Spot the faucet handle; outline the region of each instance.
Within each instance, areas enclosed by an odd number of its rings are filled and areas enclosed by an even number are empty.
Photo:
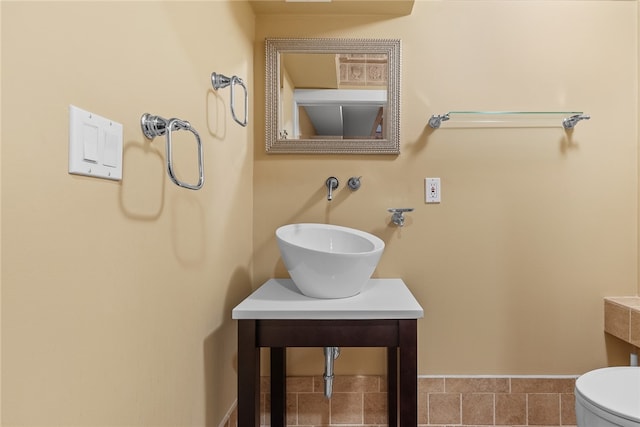
[[[361,176],[355,177],[356,176],[349,178],[347,185],[353,191],[355,191],[359,189],[361,185],[360,179],[362,178]]]

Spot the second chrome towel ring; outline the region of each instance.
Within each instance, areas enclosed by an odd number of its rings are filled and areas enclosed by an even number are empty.
[[[213,72],[211,75],[212,87],[216,90],[230,86],[230,107],[233,119],[241,126],[246,127],[248,116],[248,91],[242,79],[236,76],[228,77],[224,75]],[[244,120],[242,121],[237,118],[235,111],[235,85],[240,85],[244,91]]]
[[[157,136],[161,136],[166,135],[166,149],[167,171],[170,178],[175,184],[181,187],[193,190],[197,190],[201,189],[204,183],[203,150],[201,141],[198,132],[192,127],[188,121],[184,121],[176,118],[166,119],[159,116],[154,116],[146,113],[141,116],[141,127],[144,134],[148,139],[153,139]],[[172,149],[172,143],[171,136],[172,132],[179,130],[187,130],[192,132],[196,138],[198,157],[199,178],[197,184],[189,184],[181,181],[177,178],[173,168]]]

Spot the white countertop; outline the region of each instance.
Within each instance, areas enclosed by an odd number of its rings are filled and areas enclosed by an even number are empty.
[[[422,318],[424,314],[423,310],[402,280],[397,279],[370,279],[361,293],[352,297],[337,299],[319,299],[308,297],[302,294],[291,279],[270,279],[232,310],[232,319],[264,319],[333,320],[402,319],[413,319]]]

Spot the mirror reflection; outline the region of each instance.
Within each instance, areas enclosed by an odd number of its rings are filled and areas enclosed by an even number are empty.
[[[348,39],[267,39],[267,77],[266,98],[267,138],[266,151],[272,153],[399,153],[398,117],[399,103],[399,76],[400,40]]]
[[[338,54],[320,53],[286,53],[280,55],[280,91],[279,95],[280,119],[278,130],[280,136],[295,139],[334,138],[382,139],[387,135],[385,131],[384,118],[387,102],[387,75],[388,59],[387,54],[371,54],[349,53]]]

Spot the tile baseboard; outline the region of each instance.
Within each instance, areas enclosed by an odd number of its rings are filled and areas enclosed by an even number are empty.
[[[486,376],[435,375],[418,377],[418,425],[428,427],[453,425],[464,426],[532,426],[563,427],[576,425],[574,391],[576,376]],[[335,376],[333,387],[333,396],[329,400],[324,397],[322,376],[287,377],[287,425],[293,427],[329,426],[370,427],[388,425],[387,410],[386,376]],[[260,426],[270,426],[270,409],[269,377],[262,377],[261,381]],[[219,427],[237,427],[237,414],[234,406]]]

